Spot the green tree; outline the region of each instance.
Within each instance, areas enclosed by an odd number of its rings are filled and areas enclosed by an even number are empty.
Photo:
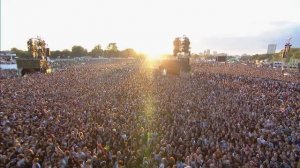
[[[104,55],[110,57],[118,57],[120,55],[120,51],[119,51],[116,43],[109,43],[105,51],[104,50]]]
[[[61,57],[62,55],[62,51],[58,50],[53,51],[51,53],[51,57],[54,58]]]
[[[282,54],[283,53],[276,53],[272,55],[272,61],[283,61]]]
[[[67,49],[64,49],[61,54],[61,55],[62,58],[66,58],[70,56],[71,56],[71,51]]]
[[[87,55],[87,50],[82,47],[82,46],[75,45],[72,47],[71,56],[76,57],[78,57]]]
[[[109,43],[107,47],[107,50],[112,51],[118,51],[118,48],[116,43]]]
[[[123,57],[137,57],[137,54],[134,49],[130,48],[128,48],[126,49],[121,51],[121,52],[120,56]]]
[[[300,50],[296,51],[293,53],[293,54],[292,58],[295,59],[300,59]]]
[[[15,48],[11,48],[11,51],[15,53],[17,56],[18,57],[22,58],[26,58],[30,57],[30,55],[28,51],[24,51],[16,48],[14,47]]]
[[[103,53],[103,51],[100,44],[99,44],[95,46],[90,53],[90,55],[94,57],[99,56],[101,56]]]

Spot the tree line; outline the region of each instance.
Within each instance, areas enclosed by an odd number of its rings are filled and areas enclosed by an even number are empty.
[[[123,50],[119,50],[116,43],[109,43],[105,49],[104,50],[100,44],[97,45],[90,51],[79,45],[75,45],[70,49],[72,50],[67,49],[61,50],[57,50],[51,51],[51,58],[70,58],[86,56],[97,57],[101,56],[102,57],[118,57],[127,58],[131,57],[135,58],[144,57],[144,55],[136,52],[133,48],[127,48]],[[21,50],[16,48],[12,48],[11,51],[15,53],[19,57],[30,57],[30,55],[28,51]]]
[[[260,60],[277,61],[281,61],[283,60],[282,55],[282,51],[280,51],[280,52],[272,54],[257,54],[250,56],[241,57],[242,60]],[[291,59],[300,59],[300,48],[291,48],[290,51],[287,56],[286,60],[289,61]]]

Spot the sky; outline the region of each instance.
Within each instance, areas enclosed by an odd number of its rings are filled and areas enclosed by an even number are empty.
[[[116,42],[119,49],[132,48],[138,51],[154,55],[172,53],[174,38],[185,35],[190,38],[192,53],[199,53],[208,48],[212,51],[223,52],[230,54],[245,54],[266,53],[268,44],[273,43],[277,44],[277,51],[283,48],[283,45],[288,38],[292,37],[293,47],[300,47],[300,0],[183,0],[70,0],[1,0],[1,50],[7,50],[16,47],[23,50],[27,49],[26,43],[29,38],[39,36],[47,42],[51,50],[71,49],[72,45],[80,45],[90,50],[99,43],[104,49],[111,42]]]

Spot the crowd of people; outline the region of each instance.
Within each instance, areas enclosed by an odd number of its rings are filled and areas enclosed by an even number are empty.
[[[48,62],[53,72],[63,70],[69,67],[80,65],[83,65],[95,62],[107,62],[112,61],[111,59],[103,58],[89,58],[91,57],[86,58],[78,57],[80,58],[62,59],[53,59]],[[13,65],[16,67],[11,69],[2,68],[0,67],[0,80],[3,79],[14,78],[19,77],[18,73],[17,72],[17,65],[15,64],[10,64],[8,65]],[[9,64],[5,64],[3,65],[7,65]]]
[[[7,70],[6,69],[4,70],[5,69],[0,69],[0,80],[3,79],[5,79],[17,77],[17,70],[9,70],[11,69]]]
[[[256,64],[250,63],[232,63],[234,64],[228,63],[227,64],[221,63],[217,63],[214,62],[210,63],[202,63],[201,66],[196,66],[197,71],[201,70],[201,72],[210,72],[224,74],[229,74],[235,76],[256,76],[254,77],[273,79],[287,81],[295,82],[299,81],[300,76],[299,69],[286,69],[282,70],[282,68],[276,68],[261,66],[257,66]],[[196,60],[192,63],[197,64]]]
[[[215,65],[208,68],[208,64],[193,64],[191,74],[186,76],[161,75],[158,71],[149,67],[147,63],[133,60],[113,60],[74,66],[47,75],[35,74],[21,78],[5,79],[0,80],[0,167],[11,167],[24,168],[28,167],[63,168],[75,167],[92,168],[183,168],[232,167],[287,168],[300,167],[300,106],[299,79],[291,77],[287,78],[276,76],[276,71],[269,71],[270,74],[262,73],[255,68],[244,65]]]

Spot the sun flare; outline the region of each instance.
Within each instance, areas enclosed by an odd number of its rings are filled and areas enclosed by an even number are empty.
[[[161,56],[161,54],[155,53],[148,53],[147,56],[148,59],[155,60],[159,59]]]

